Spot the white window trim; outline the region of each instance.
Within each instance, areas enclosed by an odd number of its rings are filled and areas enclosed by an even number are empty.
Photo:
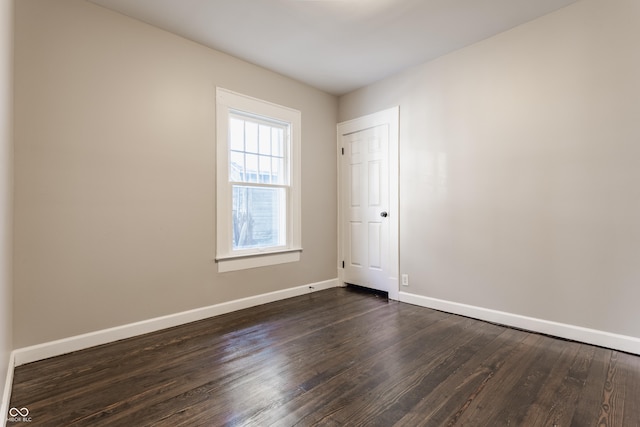
[[[301,124],[301,113],[296,110],[217,87],[216,92],[217,183],[216,258],[219,273],[299,261],[302,249],[301,240]],[[289,154],[290,174],[289,199],[287,205],[287,241],[285,246],[273,250],[263,249],[236,251],[232,251],[232,217],[230,208],[232,195],[229,179],[229,116],[232,111],[239,111],[271,118],[290,124],[290,150]]]

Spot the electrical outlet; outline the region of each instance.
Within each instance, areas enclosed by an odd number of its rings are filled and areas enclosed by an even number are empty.
[[[402,274],[402,286],[409,286],[409,278],[408,274]]]

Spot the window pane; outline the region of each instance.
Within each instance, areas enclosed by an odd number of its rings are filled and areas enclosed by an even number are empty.
[[[244,181],[247,182],[259,182],[258,177],[258,155],[252,154],[246,154],[245,167],[245,171],[246,173]]]
[[[271,155],[271,133],[272,127],[264,125],[259,125],[259,153],[265,155]]]
[[[258,152],[258,124],[250,121],[245,121],[245,143],[246,147],[245,149],[247,152],[256,153]]]
[[[230,154],[230,160],[229,177],[230,181],[244,181],[245,179],[244,153],[240,152],[236,152],[232,151]]]
[[[272,160],[272,184],[286,185],[287,183],[285,177],[284,165],[284,161],[282,158],[278,158],[274,157]]]
[[[260,178],[260,183],[271,183],[271,157],[263,156],[259,156]]]
[[[238,250],[254,248],[265,248],[286,245],[286,191],[281,188],[265,188],[245,186],[233,186],[233,250]]]
[[[238,151],[244,151],[244,121],[236,118],[231,118],[229,124],[230,149]]]
[[[283,156],[283,153],[284,133],[282,128],[272,128],[272,155],[277,156]]]

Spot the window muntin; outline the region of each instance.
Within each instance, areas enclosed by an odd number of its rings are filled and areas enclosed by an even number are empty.
[[[284,167],[290,162],[286,155],[288,147],[289,125],[284,123],[262,121],[235,111],[230,113],[229,130],[229,152],[230,156],[229,175],[230,182],[238,182],[289,185],[289,178],[288,169]]]

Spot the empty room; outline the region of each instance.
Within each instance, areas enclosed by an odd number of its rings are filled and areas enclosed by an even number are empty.
[[[607,426],[640,427],[640,1],[629,0],[0,0],[0,418],[6,426]]]

